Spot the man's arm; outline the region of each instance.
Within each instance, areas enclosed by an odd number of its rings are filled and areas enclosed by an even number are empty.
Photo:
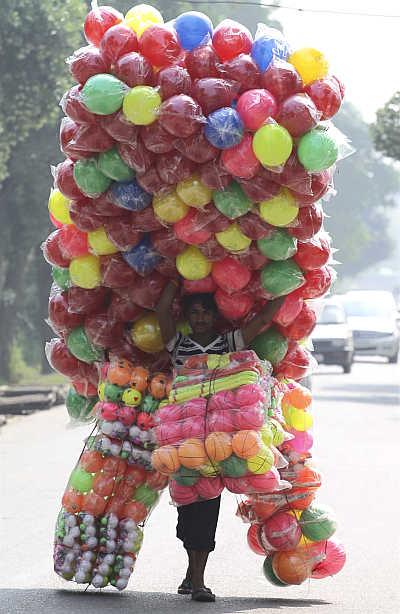
[[[257,315],[241,329],[244,343],[246,348],[250,344],[259,333],[262,328],[271,322],[273,317],[284,301],[285,297],[279,297],[279,298],[269,301]]]
[[[172,304],[178,289],[178,282],[174,281],[169,281],[163,291],[160,299],[156,308],[156,312],[163,341],[166,344],[172,340],[176,334],[176,327],[172,312]]]

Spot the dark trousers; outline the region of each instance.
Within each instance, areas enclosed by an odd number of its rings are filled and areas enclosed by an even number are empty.
[[[176,533],[177,537],[182,541],[186,550],[206,551],[210,552],[215,549],[215,535],[219,513],[221,496],[210,500],[185,505],[178,507],[178,519]]]

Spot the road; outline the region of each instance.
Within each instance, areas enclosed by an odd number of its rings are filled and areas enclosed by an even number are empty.
[[[215,553],[211,556],[206,583],[217,593],[217,603],[209,605],[195,603],[174,593],[184,573],[185,561],[180,544],[175,537],[175,510],[169,503],[167,493],[153,513],[145,530],[145,541],[127,591],[120,594],[106,590],[100,593],[92,589],[85,593],[75,585],[63,581],[53,574],[51,557],[53,528],[64,484],[79,453],[88,428],[65,429],[66,413],[62,407],[12,419],[1,431],[2,503],[0,581],[0,614],[22,613],[55,614],[63,612],[90,614],[148,612],[158,614],[195,612],[209,608],[216,613],[278,613],[286,609],[293,614],[309,611],[318,614],[393,614],[400,609],[398,574],[400,570],[398,444],[400,437],[399,389],[399,367],[376,361],[355,363],[353,373],[347,376],[334,367],[322,367],[313,379],[315,426],[315,457],[325,478],[318,500],[328,504],[336,510],[340,523],[336,536],[346,544],[349,559],[345,568],[337,577],[308,582],[298,587],[280,588],[272,586],[264,579],[261,568],[263,559],[249,551],[246,542],[246,527],[235,515],[235,497],[228,493],[224,495]]]

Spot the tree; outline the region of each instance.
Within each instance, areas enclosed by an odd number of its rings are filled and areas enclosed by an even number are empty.
[[[0,376],[8,380],[10,347],[30,320],[32,329],[32,313],[24,311],[23,307],[28,298],[27,288],[33,285],[27,283],[28,274],[32,273],[36,250],[45,236],[48,225],[46,205],[51,179],[49,164],[57,160],[57,123],[59,116],[58,102],[70,79],[64,59],[82,42],[81,33],[86,6],[78,0],[46,0],[34,3],[22,0],[18,4],[18,11],[13,0],[4,0],[2,4],[2,18],[0,22],[0,65],[2,85],[0,92],[0,295]],[[37,286],[33,291],[38,296]]]
[[[399,175],[393,167],[389,164],[375,151],[367,123],[363,121],[358,111],[347,102],[335,119],[335,123],[340,130],[350,138],[356,150],[352,156],[340,163],[334,179],[337,192],[335,198],[324,207],[328,217],[325,221],[325,226],[332,236],[334,247],[338,248],[337,260],[343,263],[338,274],[350,276],[389,256],[393,247],[392,242],[388,234],[389,212],[396,202],[394,198],[400,186]]]
[[[395,160],[400,161],[400,91],[397,91],[392,97],[383,107],[377,111],[376,122],[371,126],[372,134],[376,149],[385,155]]]

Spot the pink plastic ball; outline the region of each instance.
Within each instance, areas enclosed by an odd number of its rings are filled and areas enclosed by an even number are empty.
[[[253,406],[260,402],[262,402],[266,399],[263,391],[261,387],[257,384],[246,384],[236,389],[235,394],[235,401],[238,407],[247,406]]]
[[[270,471],[264,474],[258,475],[252,475],[247,478],[249,484],[250,490],[247,492],[260,493],[269,493],[275,491],[279,485],[279,474],[276,468],[274,466]]]
[[[298,544],[302,534],[300,526],[295,516],[286,512],[278,512],[265,521],[262,528],[262,532],[270,545],[277,550],[284,551],[294,549]]]
[[[207,419],[207,432],[224,432],[231,433],[235,431],[235,425],[233,419],[233,414],[228,410],[216,412],[210,414]]]
[[[289,432],[295,437],[292,439],[285,442],[285,448],[288,448],[298,453],[308,452],[312,448],[313,444],[313,437],[310,431],[297,431],[294,429],[290,429]]]
[[[178,505],[187,505],[196,502],[198,499],[198,494],[194,487],[188,486],[182,486],[178,484],[175,480],[171,480],[169,484],[169,488],[171,497]]]
[[[233,409],[233,419],[236,430],[246,430],[259,429],[263,425],[264,419],[263,412],[261,408],[256,405],[239,407],[235,412]]]
[[[278,107],[274,96],[268,91],[264,89],[254,89],[247,91],[240,96],[237,105],[237,110],[247,129],[252,131],[256,131],[265,123],[268,118],[274,118],[276,115]]]
[[[197,417],[191,417],[187,418],[181,422],[181,429],[182,439],[188,439],[193,437],[203,439],[205,438],[205,429],[206,419],[202,416]]]
[[[180,442],[183,437],[182,432],[181,422],[167,422],[163,423],[156,427],[155,431],[155,435],[158,443],[161,446],[172,444]]]
[[[209,500],[218,497],[221,493],[224,487],[221,478],[219,476],[211,478],[201,477],[196,483],[194,487],[198,494],[201,499],[205,500]]]
[[[241,179],[248,180],[256,175],[260,168],[260,163],[253,151],[253,138],[250,134],[246,134],[238,145],[224,150],[221,157],[226,170],[232,175]]]
[[[311,577],[315,579],[322,579],[337,574],[343,567],[346,561],[346,554],[343,544],[331,539],[323,543],[323,548],[322,552],[324,553],[326,558],[315,566],[312,572]]]
[[[228,390],[215,393],[210,399],[208,406],[209,411],[228,410],[233,408],[237,406],[237,403],[234,391]]]
[[[249,488],[248,478],[234,478],[224,477],[223,480],[224,484],[229,491],[235,494],[243,494],[247,492]]]

